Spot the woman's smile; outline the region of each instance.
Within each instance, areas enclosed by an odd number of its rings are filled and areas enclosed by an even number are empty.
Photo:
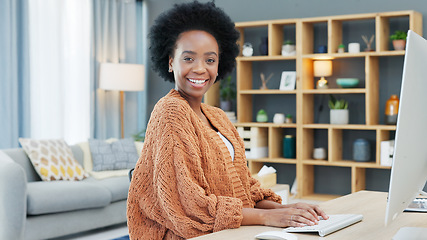
[[[195,87],[203,87],[208,81],[208,79],[202,79],[188,78],[188,82],[189,80],[191,84]]]

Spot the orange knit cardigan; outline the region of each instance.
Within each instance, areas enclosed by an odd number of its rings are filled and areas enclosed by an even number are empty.
[[[233,162],[226,146],[217,133],[203,123],[191,108],[186,100],[175,90],[172,90],[156,104],[147,127],[146,136],[141,156],[136,165],[129,190],[127,212],[130,239],[186,239],[225,229],[240,227],[242,219],[242,208],[252,208],[260,200],[267,199],[279,202],[281,198],[270,190],[260,188],[259,182],[251,177],[246,162],[243,141],[239,136],[235,128],[222,110],[202,103],[202,110],[213,126],[232,143],[235,151],[235,157]]]

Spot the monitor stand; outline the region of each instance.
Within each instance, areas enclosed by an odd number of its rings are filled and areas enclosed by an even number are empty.
[[[409,240],[407,239],[416,240],[423,240],[427,239],[427,228],[415,227],[401,227],[398,232],[393,236],[392,240]]]

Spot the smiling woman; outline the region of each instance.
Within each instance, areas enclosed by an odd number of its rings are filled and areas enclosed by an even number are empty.
[[[175,87],[155,105],[147,127],[143,150],[134,170],[128,196],[127,214],[130,239],[186,239],[230,228],[237,228],[243,225],[265,225],[283,227],[289,226],[312,225],[319,220],[318,215],[326,216],[317,206],[304,204],[282,206],[280,197],[271,190],[261,188],[259,182],[250,175],[245,157],[245,150],[243,142],[236,129],[221,109],[202,103],[203,96],[213,84],[228,75],[235,66],[235,59],[239,51],[236,43],[239,35],[229,17],[212,2],[203,4],[195,1],[190,3],[176,5],[170,10],[161,15],[151,29],[150,35],[151,45],[150,49],[154,68],[166,80],[175,82]]]

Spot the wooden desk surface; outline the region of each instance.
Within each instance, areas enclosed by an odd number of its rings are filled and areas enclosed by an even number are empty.
[[[401,214],[398,218],[386,227],[384,225],[387,196],[386,192],[361,191],[356,193],[351,194],[332,200],[320,204],[320,207],[328,214],[363,214],[363,221],[358,223],[324,237],[320,237],[316,234],[309,233],[301,234],[293,233],[298,236],[298,240],[323,239],[331,240],[370,239],[376,240],[381,239],[391,239],[401,227],[427,227],[427,213],[410,213],[406,212]],[[195,240],[202,240],[206,239],[213,240],[224,240],[228,239],[239,240],[252,240],[256,234],[266,231],[275,230],[282,230],[279,228],[260,226],[243,226],[237,229],[230,229],[191,239]]]

